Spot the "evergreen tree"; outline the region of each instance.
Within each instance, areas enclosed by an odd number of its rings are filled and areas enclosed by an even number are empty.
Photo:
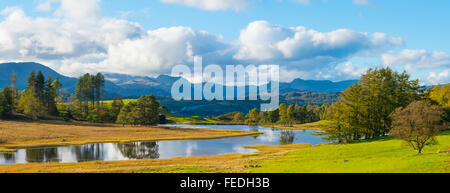
[[[44,102],[45,83],[45,77],[41,71],[38,71],[38,73],[35,80],[35,91],[38,98],[38,99],[41,103]]]
[[[14,97],[13,90],[8,86],[7,86],[1,91],[0,92],[0,118],[3,117],[7,117],[12,115],[14,110]]]

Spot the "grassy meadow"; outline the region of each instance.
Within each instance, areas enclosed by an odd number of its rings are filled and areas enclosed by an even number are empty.
[[[284,155],[259,162],[259,167],[251,169],[250,172],[287,173],[352,173],[417,173],[431,173],[450,172],[450,131],[446,131],[436,138],[440,144],[426,147],[421,155],[417,155],[415,151],[410,147],[405,145],[404,142],[388,137],[376,140],[349,144],[339,144],[321,145],[290,152]]]

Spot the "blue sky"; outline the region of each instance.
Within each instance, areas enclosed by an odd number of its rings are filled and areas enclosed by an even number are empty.
[[[450,79],[449,71],[450,65],[450,1],[444,0],[320,0],[212,0],[204,4],[202,0],[192,3],[187,0],[102,0],[84,0],[80,3],[74,0],[1,0],[0,7],[2,11],[0,29],[0,53],[2,44],[2,27],[11,37],[20,41],[26,39],[31,43],[9,48],[8,52],[3,53],[2,61],[17,60],[33,60],[41,62],[65,74],[74,75],[80,72],[98,69],[135,74],[153,76],[171,71],[164,66],[170,66],[174,63],[190,63],[191,59],[183,51],[179,55],[151,49],[165,48],[169,50],[180,49],[187,43],[194,45],[191,51],[198,55],[204,55],[205,60],[214,63],[276,63],[284,67],[287,81],[294,78],[343,80],[356,78],[368,67],[390,66],[397,70],[406,70],[416,78],[420,78],[425,84],[448,83]],[[31,34],[7,29],[8,19],[17,10],[23,11],[25,17],[41,25],[39,18],[46,18],[49,26],[39,33]],[[341,29],[348,29],[337,36],[330,34],[330,38],[341,38],[343,42],[337,49],[335,44],[326,44],[316,47],[318,42],[306,44],[301,41],[309,41],[308,37],[315,40],[323,35]],[[108,27],[119,21],[127,21],[119,26],[114,40],[88,37],[80,37],[90,33],[105,33],[104,37],[109,37],[111,29],[99,30],[91,26]],[[111,55],[115,53],[122,53],[121,49],[140,51],[139,48],[147,50],[137,57],[135,61]],[[293,39],[296,34],[303,34],[302,31],[291,29],[299,26],[317,32],[289,44],[282,44],[283,40]],[[39,43],[38,36],[51,38],[47,36],[61,36],[58,40],[65,43],[72,49],[65,49],[60,45]],[[271,30],[281,28],[282,33],[272,33],[259,37],[257,32],[250,33],[250,27],[261,30]],[[75,31],[86,31],[86,33],[69,35],[53,34],[44,30],[62,31],[70,30]],[[252,37],[260,38],[264,45],[275,46],[274,50],[261,50]],[[375,45],[366,45],[375,40],[375,33],[383,33],[385,40]],[[87,42],[95,42],[91,52],[85,53],[76,49],[87,49]],[[347,39],[348,35],[354,37],[353,32],[367,34],[367,37]],[[179,42],[161,42],[171,36],[178,37]],[[130,70],[126,67],[127,63],[137,63],[134,70]],[[76,14],[78,20],[89,21],[86,25],[74,18]],[[243,31],[249,32],[246,40]],[[80,10],[90,10],[79,15]],[[44,53],[35,49],[45,50],[49,53]],[[304,49],[311,53],[303,55]],[[182,29],[172,29],[180,25]],[[60,28],[69,24],[74,26]],[[269,55],[265,60],[260,58]],[[39,45],[31,45],[36,41]],[[69,6],[64,7],[61,2]]]

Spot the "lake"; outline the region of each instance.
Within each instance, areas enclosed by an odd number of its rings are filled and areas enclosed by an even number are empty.
[[[244,148],[244,146],[253,145],[272,145],[305,143],[315,145],[326,142],[322,137],[313,135],[316,131],[306,130],[281,130],[272,128],[257,126],[233,125],[161,125],[165,126],[183,128],[206,128],[229,129],[248,131],[259,131],[265,133],[260,135],[229,138],[202,140],[175,140],[142,142],[118,143],[101,143],[81,145],[60,146],[50,147],[40,147],[20,148],[14,153],[0,153],[0,164],[10,164],[36,162],[54,162],[69,163],[98,160],[109,161],[144,159],[158,159],[178,157],[183,157],[207,155],[217,155],[231,153],[255,153],[255,149]]]

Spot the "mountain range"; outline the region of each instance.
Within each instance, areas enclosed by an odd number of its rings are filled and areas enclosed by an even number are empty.
[[[170,97],[172,84],[180,78],[166,75],[161,75],[155,78],[146,76],[137,76],[122,74],[108,73],[104,73],[105,79],[105,87],[106,95],[105,99],[112,99],[116,96],[120,96],[124,98],[137,98],[142,95],[151,94],[156,95],[161,100],[162,104],[168,106],[170,110],[179,114],[208,116],[217,115],[234,111],[248,112],[248,110],[259,106],[260,101],[253,102],[245,101],[214,101],[210,102],[200,101],[175,101]],[[337,100],[340,92],[357,82],[357,80],[351,80],[338,82],[334,82],[327,80],[310,80],[296,79],[291,82],[280,82],[280,100],[285,103],[292,104],[320,104],[333,102]],[[14,72],[17,76],[17,81],[16,85],[19,90],[26,89],[27,79],[31,71],[41,71],[45,76],[49,76],[54,79],[58,77],[64,88],[69,93],[73,93],[77,83],[77,78],[65,76],[42,64],[31,62],[24,62],[20,63],[0,63],[0,88],[11,84],[11,74]]]
[[[160,96],[170,96],[172,84],[177,81],[180,77],[173,77],[166,75],[161,75],[155,78],[146,76],[137,76],[121,74],[104,73],[105,79],[105,89],[109,98],[116,96],[121,96],[125,98],[130,98],[137,97],[144,94],[152,94]],[[11,84],[11,76],[12,72],[15,72],[17,76],[17,87],[21,90],[26,89],[27,79],[31,71],[41,71],[46,76],[51,76],[54,80],[57,76],[66,90],[71,94],[74,90],[77,82],[77,78],[65,76],[60,74],[48,67],[39,63],[29,62],[25,62],[21,63],[0,63],[0,88],[10,84]],[[280,83],[280,94],[295,92],[339,92],[347,88],[358,80],[351,80],[338,82],[334,82],[327,80],[310,80],[296,79],[289,83]]]

